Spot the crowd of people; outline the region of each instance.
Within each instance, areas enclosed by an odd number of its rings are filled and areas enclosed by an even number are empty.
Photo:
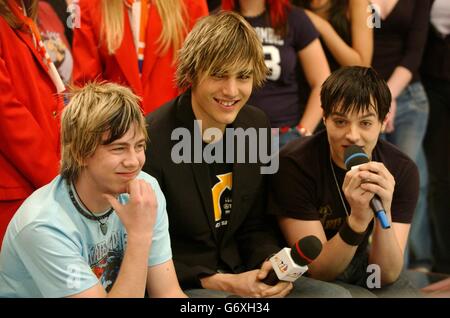
[[[423,297],[429,290],[419,290],[405,275],[407,269],[450,274],[449,202],[450,184],[450,95],[450,2],[443,0],[221,0],[0,0],[0,247],[0,297],[342,297]],[[275,269],[278,274],[277,253],[289,245],[308,260],[308,271],[296,280],[268,282]],[[317,258],[307,259],[298,240],[310,236],[316,237],[323,247]],[[367,158],[350,169],[348,162],[356,157]],[[377,203],[387,219],[378,218]],[[361,152],[347,154],[356,145]]]

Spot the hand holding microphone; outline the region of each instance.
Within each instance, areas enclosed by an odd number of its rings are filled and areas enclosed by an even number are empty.
[[[301,239],[292,246],[292,248],[284,248],[269,259],[273,268],[262,282],[268,285],[272,286],[276,285],[279,281],[284,281],[293,282],[305,273],[308,269],[307,264],[311,263],[320,253],[322,249],[322,243],[316,236],[310,235]]]
[[[362,148],[356,145],[352,145],[345,149],[344,158],[344,163],[348,171],[358,167],[359,165],[364,164],[369,162],[369,158],[367,154],[362,150]],[[370,201],[370,206],[381,225],[383,229],[391,228],[388,219],[380,197],[376,193]]]

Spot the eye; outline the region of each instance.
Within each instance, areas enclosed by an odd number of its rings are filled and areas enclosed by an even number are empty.
[[[361,126],[362,126],[366,128],[368,128],[372,126],[372,122],[370,121],[363,121],[361,122]]]
[[[141,143],[137,145],[136,144],[136,149],[137,151],[141,151],[146,149],[146,145],[145,143]]]
[[[211,74],[211,78],[212,77],[216,79],[222,79],[226,76],[224,75],[226,74],[218,72],[214,72]]]
[[[125,150],[125,147],[121,146],[115,146],[117,147],[113,147],[112,150],[112,151],[117,152],[121,152]]]
[[[251,74],[242,74],[237,77],[241,80],[248,80],[252,78]]]
[[[347,122],[343,119],[334,119],[333,121],[336,126],[339,127],[343,127],[346,123]]]

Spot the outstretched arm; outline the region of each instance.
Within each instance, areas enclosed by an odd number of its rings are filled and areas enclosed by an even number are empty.
[[[322,118],[323,114],[320,104],[320,89],[322,84],[329,75],[330,71],[325,55],[319,40],[316,39],[298,53],[299,58],[306,78],[311,88],[311,92],[306,105],[305,111],[301,119],[299,124],[309,132],[313,132]]]
[[[289,245],[293,245],[300,239],[309,235],[313,235],[319,238],[322,243],[322,251],[318,257],[313,262],[308,265],[308,272],[312,278],[327,281],[332,281],[344,271],[350,263],[356,251],[357,246],[352,246],[344,242],[338,233],[334,237],[329,240],[327,240],[322,224],[318,221],[307,221],[286,217],[279,217],[279,223],[280,227]]]

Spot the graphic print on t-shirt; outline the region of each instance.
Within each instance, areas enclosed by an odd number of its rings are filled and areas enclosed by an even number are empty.
[[[309,88],[306,80],[299,80],[302,75],[302,70],[299,59],[297,54],[320,36],[311,21],[302,9],[298,7],[292,7],[287,16],[287,27],[275,30],[271,25],[269,14],[265,13],[255,17],[246,17],[247,20],[254,28],[262,44],[265,58],[265,63],[271,72],[262,88],[254,89],[248,103],[256,106],[265,112],[271,123],[272,127],[294,126],[297,125],[301,117],[309,95]]]
[[[124,239],[119,230],[118,232],[113,233],[109,239],[98,243],[89,247],[89,264],[93,272],[97,277],[107,292],[109,292],[117,277],[119,272],[123,257],[123,253]]]
[[[214,212],[215,227],[216,229],[227,226],[232,207],[232,171],[227,173],[221,174],[216,175],[217,182],[213,185],[211,189],[212,193]]]
[[[265,63],[268,68],[270,72],[267,78],[272,81],[276,81],[280,78],[281,74],[281,57],[279,47],[282,47],[284,45],[284,41],[280,35],[276,34],[274,29],[271,27],[255,27],[255,30],[259,38],[263,45],[263,49],[265,58]]]

